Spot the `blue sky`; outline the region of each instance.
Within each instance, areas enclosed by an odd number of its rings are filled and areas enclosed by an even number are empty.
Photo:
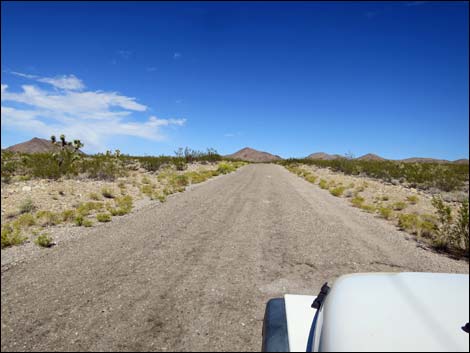
[[[202,150],[211,146],[224,155],[247,146],[288,157],[300,157],[319,151],[342,154],[350,152],[357,156],[370,152],[389,158],[421,156],[451,159],[468,158],[469,136],[469,73],[468,2],[225,2],[189,2],[185,3],[141,2],[4,2],[1,17],[2,148],[38,136],[47,138],[53,133],[82,139],[88,153],[118,148],[126,154],[172,154],[180,145]]]

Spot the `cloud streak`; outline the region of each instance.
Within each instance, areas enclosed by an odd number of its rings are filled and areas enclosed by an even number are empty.
[[[138,102],[136,98],[123,95],[116,92],[92,91],[86,91],[84,83],[73,75],[50,78],[18,73],[12,73],[18,76],[44,83],[54,88],[43,89],[33,85],[22,85],[20,92],[12,92],[7,84],[1,84],[1,125],[11,129],[24,131],[42,136],[59,135],[63,133],[74,138],[80,138],[85,144],[88,151],[102,151],[106,149],[106,142],[118,135],[132,136],[154,141],[161,141],[167,139],[161,129],[173,126],[184,126],[186,119],[162,119],[152,116],[143,121],[133,119],[133,114],[144,114],[149,108],[145,105]]]

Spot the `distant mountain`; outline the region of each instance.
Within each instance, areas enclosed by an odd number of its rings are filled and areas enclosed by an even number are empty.
[[[385,161],[386,159],[375,154],[369,153],[355,159],[358,159],[356,160],[374,161]]]
[[[413,158],[410,158],[399,160],[400,162],[409,163],[452,163],[452,162],[448,160],[429,158],[415,157],[411,157]]]
[[[313,153],[306,157],[307,159],[326,160],[333,160],[343,158],[345,158],[337,154],[332,155],[322,152],[315,152],[317,153]]]
[[[452,162],[455,164],[469,164],[469,159],[459,159]]]
[[[232,154],[224,156],[230,158],[243,160],[253,162],[267,162],[274,161],[283,159],[279,156],[270,154],[270,153],[260,151],[247,147]]]
[[[60,147],[54,144],[49,140],[35,137],[28,141],[10,146],[10,147],[6,148],[7,151],[22,153],[39,153],[56,152],[60,150]],[[79,150],[80,153],[84,153],[82,152]]]

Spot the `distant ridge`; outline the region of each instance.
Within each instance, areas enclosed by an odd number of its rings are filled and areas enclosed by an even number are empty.
[[[399,161],[406,163],[452,163],[451,161],[447,160],[430,158],[416,157],[411,157],[413,158],[408,158],[400,160]]]
[[[469,159],[460,159],[453,161],[453,163],[458,164],[469,164]]]
[[[17,144],[11,146],[5,149],[8,151],[20,153],[41,153],[56,152],[60,150],[60,147],[52,143],[50,140],[35,137],[31,139],[31,140]],[[80,153],[84,153],[83,152],[79,150]],[[73,148],[72,146],[68,148]]]
[[[230,158],[243,160],[253,162],[267,162],[274,161],[283,159],[280,156],[274,155],[266,152],[260,151],[247,147],[246,147],[232,154],[224,156]]]
[[[357,160],[361,160],[376,161],[385,161],[386,159],[375,154],[369,153],[357,158]]]
[[[322,152],[315,152],[317,153],[313,153],[306,157],[307,159],[326,160],[333,160],[343,158],[345,158],[337,154],[332,155]]]

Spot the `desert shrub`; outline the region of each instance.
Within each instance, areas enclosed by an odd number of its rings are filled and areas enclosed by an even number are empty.
[[[330,193],[334,196],[338,197],[342,195],[345,189],[345,187],[341,186],[338,187],[330,189]]]
[[[188,185],[189,183],[189,178],[184,174],[180,175],[173,175],[169,180],[169,185],[176,188],[177,189]]]
[[[88,195],[91,200],[101,201],[102,200],[99,194],[97,193],[91,193]]]
[[[305,180],[306,180],[311,183],[315,183],[317,178],[316,176],[312,174],[309,174],[305,176]]]
[[[361,206],[365,200],[363,197],[359,196],[355,196],[352,200],[351,198],[351,204],[352,202],[353,206],[357,207],[361,207]]]
[[[406,203],[405,203],[401,201],[397,202],[395,202],[392,206],[393,210],[398,211],[400,211],[406,208],[407,207]]]
[[[26,228],[35,225],[36,221],[36,220],[32,214],[30,213],[25,213],[21,215],[14,221],[15,226],[16,226],[19,228]]]
[[[107,204],[106,208],[110,213],[113,216],[121,216],[127,214],[132,211],[133,204],[133,200],[131,196],[127,195],[121,197],[119,197],[115,199],[115,206],[117,207],[113,207],[111,204]]]
[[[389,196],[387,195],[382,195],[380,199],[383,201],[388,201],[389,200]]]
[[[411,195],[407,197],[406,200],[412,204],[416,204],[419,200],[418,196],[414,195]]]
[[[22,236],[21,237],[21,233],[20,229],[9,224],[6,224],[2,227],[1,232],[1,247],[2,249],[10,246],[19,245],[25,242],[27,238]]]
[[[440,249],[447,248],[450,242],[450,239],[452,227],[452,215],[451,208],[447,205],[445,205],[441,197],[434,196],[432,200],[432,204],[435,208],[438,219],[438,223],[437,227],[433,241],[435,246]]]
[[[152,195],[154,186],[149,184],[144,184],[143,186],[142,184],[141,191],[142,193],[150,197]]]
[[[462,248],[468,256],[469,252],[469,202],[465,200],[462,204],[459,209],[455,222],[452,227],[451,234],[451,239],[454,246],[458,248]]]
[[[29,196],[27,199],[23,200],[20,204],[18,208],[20,214],[33,212],[36,208],[31,198]]]
[[[40,235],[34,240],[35,244],[41,247],[50,247],[53,245],[52,238],[46,233],[44,233]]]
[[[227,174],[236,170],[236,168],[231,164],[227,162],[220,162],[218,166],[217,171],[221,174]]]
[[[66,210],[62,211],[61,216],[62,221],[65,222],[72,221],[75,219],[76,211],[72,209],[68,209],[70,210]]]
[[[389,182],[393,180],[398,180],[424,188],[435,187],[445,191],[450,191],[459,188],[463,183],[469,179],[469,172],[468,165],[457,164],[419,163],[406,163],[394,161],[365,161],[342,158],[340,159],[330,160],[289,159],[277,162],[285,166],[305,164],[306,165],[315,165],[322,168],[329,168],[336,172],[341,172],[348,175],[357,175],[361,174],[370,177],[383,180]]]
[[[104,206],[103,203],[90,201],[90,202],[81,203],[77,208],[77,213],[83,216],[87,216],[88,215],[93,211],[97,211],[101,210]]]
[[[165,194],[156,194],[155,197],[157,199],[161,202],[162,202],[162,203],[166,201],[166,197]]]
[[[405,230],[413,233],[417,232],[417,231],[419,227],[419,219],[417,215],[415,214],[400,214],[398,217],[398,226],[403,230]]]
[[[213,176],[213,172],[211,171],[204,171],[198,172],[192,171],[194,172],[189,172],[185,174],[191,184],[195,184],[200,183],[208,179]]]
[[[127,195],[126,196],[120,197],[115,199],[115,203],[118,209],[122,211],[123,212],[128,213],[132,210],[133,204],[133,200],[131,196]]]
[[[143,184],[149,184],[151,183],[150,179],[146,176],[144,176],[141,181]]]
[[[45,210],[41,210],[36,213],[36,217],[39,221],[40,225],[43,227],[56,225],[60,223],[61,223],[61,217],[57,214],[51,211]]]
[[[320,188],[324,189],[328,189],[329,186],[327,181],[325,179],[321,179],[319,182],[319,184]]]
[[[369,213],[374,213],[376,211],[376,207],[373,205],[362,204],[358,207],[361,209]]]
[[[90,220],[86,219],[83,215],[79,214],[75,219],[74,223],[78,226],[90,227],[94,225],[93,224]]]
[[[379,207],[378,210],[381,217],[385,219],[390,219],[393,213],[392,209],[388,207]]]
[[[107,213],[100,213],[96,215],[96,219],[100,222],[110,222],[111,220],[111,215]]]
[[[77,167],[81,173],[86,174],[88,178],[94,179],[114,181],[118,177],[124,176],[127,172],[125,167],[120,159],[118,155],[108,152],[105,154],[99,154],[92,156],[88,156],[80,160]]]
[[[115,197],[112,191],[108,188],[104,187],[103,189],[102,187],[101,194],[104,196],[102,197],[109,198],[113,198]]]

